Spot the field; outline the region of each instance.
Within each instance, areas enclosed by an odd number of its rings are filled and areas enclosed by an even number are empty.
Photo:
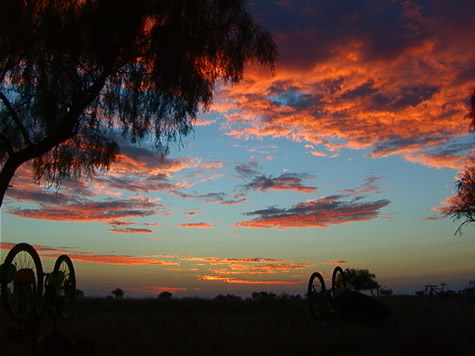
[[[325,327],[314,321],[310,316],[305,299],[293,298],[279,298],[275,300],[243,300],[229,296],[212,300],[190,299],[165,300],[149,299],[100,299],[84,298],[78,299],[75,314],[71,320],[59,322],[58,329],[67,340],[56,337],[53,347],[49,349],[48,337],[36,344],[38,353],[51,354],[98,355],[356,355],[473,355],[475,351],[475,298],[457,296],[453,298],[400,296],[381,299],[391,310],[391,318],[383,325],[377,327],[363,324],[335,321]],[[2,356],[31,354],[32,347],[27,337],[15,331],[15,326],[0,308],[0,344]],[[46,335],[52,326],[51,318],[45,317],[41,323],[40,335]]]

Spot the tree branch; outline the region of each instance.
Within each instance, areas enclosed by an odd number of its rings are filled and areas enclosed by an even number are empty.
[[[19,129],[20,130],[25,142],[28,146],[32,146],[32,143],[25,128],[22,124],[20,119],[17,114],[14,108],[8,99],[4,94],[0,92],[0,99],[1,99],[8,110],[14,121],[17,125]]]
[[[14,154],[13,146],[10,143],[7,137],[0,133],[0,141],[1,139],[4,143],[4,148],[5,146],[8,153],[10,157],[11,156]],[[0,146],[1,148],[1,144]]]

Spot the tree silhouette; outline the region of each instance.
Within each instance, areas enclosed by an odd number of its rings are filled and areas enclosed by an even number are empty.
[[[473,167],[467,167],[463,173],[458,178],[456,184],[456,195],[450,199],[451,205],[447,208],[444,209],[445,215],[452,217],[455,221],[463,219],[463,221],[456,230],[455,234],[459,234],[462,235],[462,228],[467,224],[475,222],[475,166]]]
[[[118,156],[117,134],[122,134],[132,142],[151,139],[157,151],[165,152],[171,140],[176,140],[190,132],[198,111],[209,107],[217,81],[236,83],[242,78],[244,66],[249,60],[273,67],[276,51],[276,47],[269,33],[256,24],[246,9],[244,0],[96,0],[80,1],[58,0],[9,0],[0,2],[0,204],[15,172],[23,163],[33,160],[34,181],[60,185],[63,178],[107,169]]]
[[[165,292],[161,292],[158,296],[158,299],[163,300],[168,300],[172,298],[172,293],[167,291],[163,291]]]
[[[122,298],[124,296],[124,292],[121,288],[117,288],[115,289],[110,293],[116,298]]]
[[[367,290],[372,292],[376,290],[380,289],[380,284],[375,280],[376,274],[370,273],[368,269],[361,269],[347,268],[344,270],[345,280],[348,288],[357,291],[365,291]]]
[[[450,199],[451,205],[443,210],[446,216],[452,217],[454,221],[463,220],[457,229],[455,233],[462,235],[462,228],[467,224],[475,222],[475,157],[469,156],[469,162],[474,165],[465,168],[464,172],[460,174],[455,184],[456,188],[456,195]],[[466,116],[470,121],[469,128],[471,133],[475,134],[475,89],[472,90],[471,97],[471,110]],[[471,156],[474,152],[472,149]]]

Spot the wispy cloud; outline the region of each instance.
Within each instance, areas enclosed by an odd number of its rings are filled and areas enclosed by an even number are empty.
[[[306,228],[315,227],[326,228],[332,225],[338,225],[351,222],[364,221],[370,220],[376,218],[379,214],[379,210],[388,205],[389,200],[381,200],[364,203],[356,201],[343,202],[344,196],[331,196],[299,203],[287,209],[283,208],[271,207],[261,210],[246,213],[247,216],[259,216],[251,221],[244,221],[236,223],[234,227],[253,228],[269,228],[273,229]]]
[[[376,184],[382,177],[368,177],[363,185],[355,189],[348,189],[342,190],[340,194],[309,200],[294,205],[289,208],[280,208],[273,206],[260,210],[245,213],[246,216],[258,216],[252,220],[239,222],[234,225],[234,227],[248,228],[262,228],[279,229],[316,227],[325,228],[331,225],[337,225],[352,222],[372,220],[380,215],[380,210],[390,203],[388,199],[382,199],[375,201],[365,202],[361,200],[368,194],[381,193],[380,189]]]
[[[216,227],[208,223],[201,222],[197,223],[187,223],[177,224],[175,225],[184,228],[196,228],[205,229],[216,228]]]
[[[123,228],[115,227],[113,228],[105,230],[108,231],[125,234],[129,234],[146,233],[152,233],[153,231],[149,229],[137,228]]]
[[[163,206],[145,198],[131,198],[122,200],[110,200],[99,202],[87,200],[68,204],[61,204],[62,202],[43,204],[39,209],[25,208],[15,208],[9,209],[9,213],[13,215],[35,219],[51,220],[58,221],[77,221],[108,222],[131,217],[140,217],[154,215],[156,210],[160,210]]]
[[[251,182],[242,186],[247,190],[255,190],[265,192],[268,190],[291,190],[303,193],[315,193],[318,189],[317,187],[307,186],[303,185],[302,183],[313,178],[311,175],[303,173],[286,173],[276,177],[261,175],[253,178]]]
[[[203,201],[207,203],[215,203],[223,205],[234,205],[244,203],[246,200],[245,196],[241,195],[236,195],[231,198],[224,192],[213,192],[204,194],[192,193],[186,193],[179,191],[174,190],[169,192],[182,198],[187,199],[195,199]]]
[[[228,265],[228,268],[224,269],[212,269],[211,271],[215,274],[219,275],[242,274],[272,274],[285,272],[289,272],[293,270],[297,270],[306,268],[312,266],[312,264],[291,264],[287,263],[275,264],[250,265],[244,264],[233,263]]]
[[[268,258],[255,257],[253,258],[229,258],[207,257],[193,257],[183,257],[184,260],[198,262],[206,262],[214,265],[222,264],[229,265],[227,264],[242,263],[256,264],[263,263],[285,263],[286,261],[284,260]]]
[[[164,265],[168,266],[173,265],[178,265],[178,263],[173,261],[157,259],[152,257],[139,257],[120,255],[112,255],[98,254],[87,252],[83,252],[68,248],[54,248],[38,245],[32,245],[42,258],[56,258],[62,254],[66,254],[75,262],[81,262],[101,264],[124,265]],[[0,249],[5,250],[9,250],[15,245],[11,243],[0,243]]]
[[[349,261],[343,260],[340,260],[336,261],[331,261],[325,262],[321,262],[321,264],[330,265],[345,265],[350,263]]]
[[[221,169],[225,163],[218,161],[201,162],[201,159],[175,159],[161,158],[146,148],[135,148],[125,145],[120,162],[113,165],[107,175],[98,175],[91,181],[81,178],[73,178],[65,181],[60,190],[47,190],[31,182],[32,173],[29,165],[22,166],[13,180],[13,186],[8,192],[5,208],[8,213],[23,218],[59,221],[102,222],[113,226],[106,231],[126,234],[149,233],[153,230],[140,228],[124,228],[119,226],[136,224],[131,221],[155,215],[170,215],[169,207],[159,203],[159,199],[143,193],[158,192],[178,195],[184,198],[192,197],[208,202],[215,202],[225,205],[239,204],[245,201],[245,196],[229,197],[223,192],[192,195],[180,192],[196,184],[188,180],[170,181],[175,173],[185,169],[195,170],[190,176],[197,176],[197,172],[202,172],[197,179],[203,179],[212,172]]]
[[[231,284],[240,284],[263,285],[293,285],[306,283],[302,281],[290,280],[249,280],[232,278],[226,277],[222,277],[210,275],[203,275],[198,279],[206,281],[217,281],[226,283]]]

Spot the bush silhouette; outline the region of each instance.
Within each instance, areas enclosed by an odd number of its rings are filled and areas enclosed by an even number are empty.
[[[117,288],[115,289],[110,293],[116,298],[123,298],[124,294],[124,292],[121,288]]]
[[[166,291],[159,293],[158,299],[163,300],[167,300],[171,299],[172,295],[172,293],[167,291]]]

